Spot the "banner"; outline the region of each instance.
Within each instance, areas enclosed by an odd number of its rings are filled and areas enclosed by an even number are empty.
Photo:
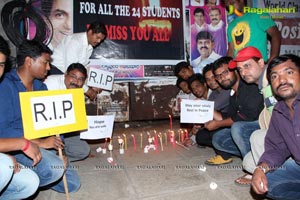
[[[54,135],[66,133],[86,129],[87,127],[86,116],[86,112],[84,98],[84,94],[82,89],[70,89],[66,90],[39,91],[33,92],[19,92],[24,132],[24,137],[27,139],[32,139],[44,137]]]

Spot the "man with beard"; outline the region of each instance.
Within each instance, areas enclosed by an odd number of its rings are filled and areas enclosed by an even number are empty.
[[[202,31],[198,33],[196,39],[197,46],[197,50],[199,51],[200,56],[192,61],[192,66],[195,73],[202,73],[204,66],[213,62],[217,59],[221,57],[221,56],[214,51],[214,39],[212,35],[207,31]]]
[[[252,187],[255,192],[259,194],[265,194],[266,192],[267,197],[274,199],[300,199],[300,144],[300,134],[299,132],[300,122],[299,118],[300,114],[300,64],[300,57],[290,54],[289,54],[276,57],[271,61],[267,69],[267,77],[274,93],[280,99],[274,107],[269,128],[265,140],[265,150],[254,172],[252,182]]]
[[[44,82],[49,90],[60,90],[76,88],[82,88],[85,81],[87,77],[87,71],[85,67],[81,64],[79,63],[72,63],[67,69],[66,73],[63,75],[52,75],[48,76],[46,80]],[[64,136],[64,141],[65,145],[64,149],[66,154],[71,162],[84,159],[88,156],[90,152],[90,148],[87,142],[83,140],[80,140],[80,137],[78,132],[73,132],[75,133],[69,133]]]
[[[233,132],[237,132],[237,134],[242,131],[236,122],[241,121],[252,121],[257,120],[260,113],[263,107],[263,99],[256,85],[249,85],[242,81],[237,71],[233,71],[228,69],[228,63],[233,59],[230,57],[222,57],[215,61],[213,71],[215,77],[219,84],[225,89],[231,89],[231,96],[229,100],[229,108],[227,112],[223,113],[215,111],[214,115],[214,119],[204,124],[204,128],[210,132],[211,132],[212,144],[215,149],[217,155],[207,160],[205,164],[212,165],[217,165],[224,164],[232,162],[231,155],[241,156],[240,152],[232,139],[231,134]],[[201,130],[196,134],[201,136]]]

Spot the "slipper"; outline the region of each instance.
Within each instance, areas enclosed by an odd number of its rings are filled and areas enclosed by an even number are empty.
[[[244,175],[240,177],[235,180],[235,184],[241,186],[250,186],[251,184],[252,179],[252,175],[250,174],[244,174]]]

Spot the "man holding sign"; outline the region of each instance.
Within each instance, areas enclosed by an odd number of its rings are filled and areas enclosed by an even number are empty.
[[[63,75],[51,75],[47,77],[47,78],[44,82],[49,90],[62,90],[76,88],[82,88],[85,81],[87,77],[87,71],[85,67],[81,64],[79,63],[72,63],[67,69],[66,73]],[[89,155],[90,151],[90,147],[86,141],[82,140],[80,140],[79,133],[75,132],[73,133],[68,133],[64,138],[65,148],[64,146],[65,152],[71,162],[84,159]]]
[[[32,91],[47,90],[47,86],[39,80],[44,79],[50,69],[50,56],[52,52],[48,47],[41,43],[34,41],[25,41],[18,47],[17,60],[17,68],[6,74],[0,86],[0,104],[4,106],[0,106],[0,138],[24,138],[24,132],[22,122],[19,93],[22,92]],[[80,186],[80,181],[77,173],[69,162],[66,171],[64,162],[56,155],[56,151],[53,151],[64,147],[64,145],[60,138],[53,136],[52,137],[30,140],[39,146],[42,156],[42,158],[33,170],[39,176],[40,182],[39,186],[44,187],[50,185],[53,190],[60,192],[65,192],[64,185],[62,179],[64,172],[68,181],[68,189],[70,192],[74,192],[78,190]],[[31,167],[34,162],[22,152],[17,152],[15,155],[17,161],[27,167]]]

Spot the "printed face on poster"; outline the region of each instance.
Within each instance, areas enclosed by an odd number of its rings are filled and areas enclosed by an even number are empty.
[[[181,101],[181,105],[180,122],[183,123],[204,123],[213,119],[214,106],[214,102],[213,101],[199,100],[192,100],[182,99]]]
[[[27,139],[33,139],[76,131],[83,130],[87,128],[86,116],[86,112],[84,98],[84,93],[82,89],[70,89],[66,90],[39,91],[33,92],[20,92],[20,100],[24,133],[24,137]]]

